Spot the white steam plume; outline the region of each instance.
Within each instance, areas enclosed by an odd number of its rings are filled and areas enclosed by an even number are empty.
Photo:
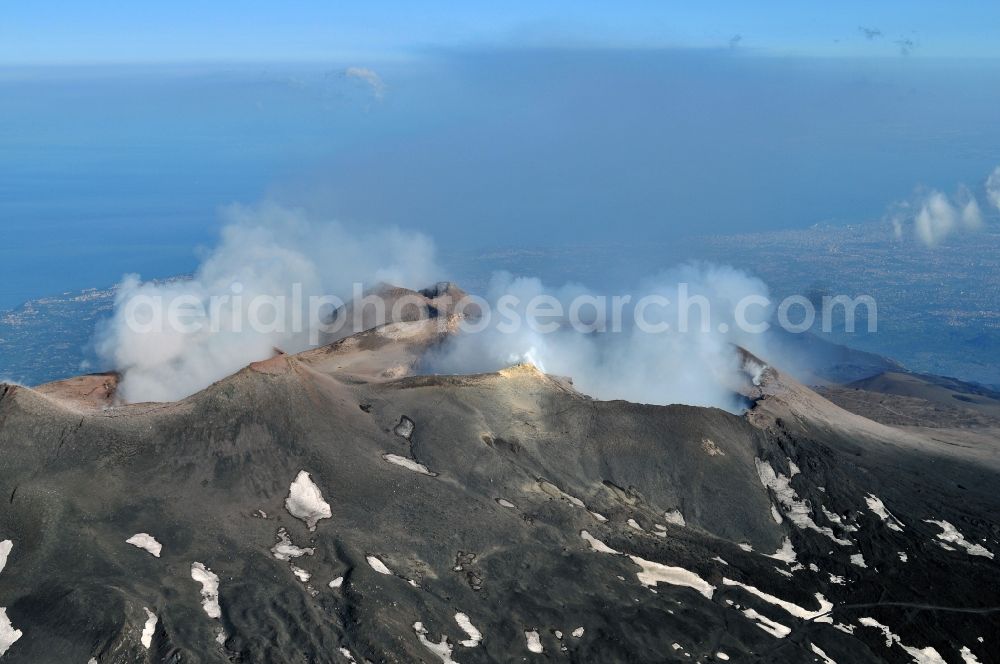
[[[1000,210],[1000,166],[997,166],[990,175],[986,182],[985,187],[988,199],[993,206],[999,210]]]
[[[122,373],[118,394],[124,401],[168,401],[183,398],[255,362],[272,356],[275,348],[296,353],[317,343],[308,301],[311,296],[334,296],[347,303],[355,295],[354,284],[386,283],[417,289],[440,280],[432,243],[425,237],[394,230],[352,232],[339,223],[313,221],[298,212],[267,203],[258,207],[231,207],[219,246],[208,255],[191,279],[163,283],[143,282],[129,275],[119,289],[114,315],[98,331],[96,347],[103,362]],[[761,354],[766,338],[746,328],[770,319],[773,313],[764,283],[732,268],[691,263],[645,281],[616,309],[613,300],[575,284],[551,290],[535,278],[515,278],[503,272],[493,276],[487,299],[493,304],[515,295],[523,320],[526,306],[544,296],[557,303],[586,329],[564,323],[551,333],[525,323],[510,331],[497,324],[506,320],[492,307],[494,322],[480,331],[461,334],[425,359],[424,370],[448,374],[490,371],[528,361],[547,373],[571,377],[579,390],[593,397],[656,404],[681,403],[739,411],[742,405],[735,393],[741,381],[741,361],[734,343]],[[194,317],[207,325],[193,333],[168,324],[141,329],[145,320],[129,307],[142,298],[160,298],[160,312],[181,301],[211,313]],[[251,303],[263,299],[266,311],[256,319],[275,323],[274,329],[249,326]],[[636,323],[637,303],[660,297],[643,311],[646,324],[663,329],[652,332]],[[749,299],[756,301],[739,319],[737,308]],[[571,303],[583,304],[574,318]],[[295,325],[296,315],[307,325]]]
[[[276,347],[288,352],[302,351],[310,345],[308,298],[331,295],[349,301],[355,281],[371,285],[381,282],[418,287],[438,281],[442,276],[435,264],[433,243],[424,236],[395,229],[351,231],[339,223],[309,220],[303,213],[270,203],[255,207],[232,206],[225,212],[228,223],[222,231],[220,245],[203,261],[192,279],[165,283],[142,282],[135,274],[125,278],[118,291],[115,311],[111,319],[97,329],[96,350],[103,363],[123,373],[117,394],[126,401],[168,401],[185,397],[253,362],[270,357]],[[128,304],[138,296],[161,299],[164,311],[172,302],[211,312],[212,302],[222,303],[211,319],[218,322],[191,334],[164,324],[147,331],[129,324]],[[262,332],[247,327],[247,307],[259,295],[266,299],[258,318],[275,323]],[[283,309],[266,303],[284,301]]]
[[[923,202],[914,220],[917,237],[928,247],[933,247],[951,234],[961,231],[974,231],[980,229],[983,224],[982,215],[977,201],[966,188],[962,188],[959,193],[958,202],[954,203],[940,192],[931,192]]]
[[[565,323],[556,332],[544,333],[523,324],[505,332],[503,317],[497,316],[483,331],[464,333],[452,339],[438,353],[425,359],[425,371],[441,373],[489,372],[516,363],[529,362],[546,373],[571,377],[577,390],[599,399],[618,399],[660,405],[675,403],[717,407],[736,412],[742,407],[736,393],[740,379],[741,361],[733,344],[760,347],[762,337],[741,330],[734,319],[737,303],[747,297],[767,298],[767,289],[763,282],[733,268],[691,264],[677,268],[645,282],[633,295],[631,306],[649,296],[668,298],[672,304],[647,308],[643,317],[653,325],[670,324],[670,330],[659,332],[644,331],[635,324],[634,310],[625,306],[620,331],[614,331],[613,314],[602,317],[607,330],[588,333]],[[502,298],[514,296],[521,304],[546,296],[556,299],[567,313],[570,301],[602,296],[575,285],[549,290],[536,278],[514,278],[504,272],[494,276],[487,299],[496,313]],[[681,332],[683,308],[678,306],[680,285],[685,283],[690,301],[705,299],[708,307],[688,306],[689,318],[686,332]],[[768,305],[748,309],[745,317],[751,325],[768,320],[772,312]],[[702,310],[706,313],[707,330],[702,328]],[[595,327],[602,319],[590,317]],[[610,304],[604,311],[615,311]]]
[[[923,203],[914,220],[916,236],[927,246],[933,246],[937,244],[944,238],[951,234],[957,225],[957,214],[954,207],[944,194],[937,192],[932,192]]]
[[[897,210],[889,218],[892,224],[894,236],[900,240],[903,235],[904,223],[907,218],[906,211],[915,209],[916,213],[912,215],[913,232],[919,241],[929,247],[935,247],[952,234],[980,230],[984,225],[983,215],[977,198],[969,188],[963,185],[959,187],[956,197],[951,198],[938,191],[932,191],[913,204],[905,203],[896,205]],[[987,179],[984,187],[987,200],[992,205],[1000,209],[1000,167],[997,167]]]

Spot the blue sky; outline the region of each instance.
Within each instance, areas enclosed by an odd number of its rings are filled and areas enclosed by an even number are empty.
[[[341,3],[328,0],[239,0],[148,2],[123,1],[38,0],[5,4],[0,21],[0,64],[172,62],[198,60],[318,60],[349,57],[394,57],[429,47],[535,46],[666,47],[724,48],[739,34],[741,48],[776,54],[838,56],[897,56],[901,41],[912,41],[911,55],[941,57],[1000,57],[996,28],[1000,23],[1000,3],[981,0],[957,3],[903,0],[818,2],[796,1],[622,2],[582,0],[544,2],[517,0],[490,3],[446,2],[439,0]],[[858,28],[878,30],[881,34],[869,40]]]
[[[1000,161],[1000,42],[989,33],[1000,23],[1000,3],[833,3],[738,3],[508,2],[488,8],[459,3],[215,2],[41,2],[8,4],[0,19],[0,310],[26,299],[74,288],[111,285],[126,271],[165,278],[194,268],[198,248],[215,242],[221,206],[269,199],[358,225],[396,225],[426,232],[445,250],[630,242],[669,242],[680,235],[747,232],[877,220],[921,186],[953,193],[962,183],[981,194],[983,179]],[[351,70],[380,76],[377,90]],[[904,57],[898,41],[914,42]],[[869,40],[859,27],[881,31]]]

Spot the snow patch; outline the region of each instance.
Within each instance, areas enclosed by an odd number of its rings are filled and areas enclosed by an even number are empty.
[[[329,582],[328,587],[332,589],[337,589],[341,588],[344,582],[344,577],[340,576]]]
[[[764,486],[772,491],[780,504],[785,510],[785,515],[794,524],[801,529],[810,529],[826,536],[838,544],[848,546],[853,544],[849,541],[838,538],[830,528],[818,526],[811,517],[811,509],[807,501],[799,500],[796,492],[790,485],[790,478],[774,471],[770,464],[755,457],[755,463],[760,480]]]
[[[439,658],[443,664],[458,664],[451,656],[453,648],[443,634],[439,643],[434,643],[427,638],[427,631],[421,622],[414,622],[413,627],[420,643],[430,652]]]
[[[368,555],[366,560],[371,568],[379,574],[388,575],[393,575],[392,571],[378,558],[372,555]]]
[[[727,566],[729,565],[729,563],[720,557],[716,556],[711,559],[713,560]]]
[[[682,527],[686,526],[686,522],[682,513],[679,510],[676,509],[669,511],[664,513],[664,519],[669,523]]]
[[[879,629],[882,631],[886,641],[886,647],[891,647],[898,638],[897,636],[893,634],[889,627],[886,626],[874,619],[869,617],[861,617],[858,622],[863,626]]]
[[[900,647],[909,654],[915,664],[947,664],[946,661],[935,648],[929,646],[921,649],[904,645],[900,642]]]
[[[560,497],[568,501],[574,506],[582,509],[586,509],[585,503],[580,499],[567,493],[552,483],[543,480],[539,482],[543,491],[548,494],[556,497]]]
[[[961,656],[964,664],[981,664],[979,659],[976,656],[967,646],[963,646],[960,651]]]
[[[6,613],[7,609],[4,607],[0,607],[0,656],[3,656],[15,642],[19,640],[24,635],[21,631],[14,628]]]
[[[620,552],[611,548],[598,539],[594,537],[586,530],[582,530],[580,533],[581,538],[589,544],[592,550],[597,552],[616,555],[622,554]]]
[[[496,502],[501,506],[505,508],[512,509],[516,509],[516,506],[511,502],[503,498],[498,498]]]
[[[861,617],[858,622],[864,626],[879,629],[883,634],[886,640],[886,647],[891,648],[893,644],[897,644],[902,649],[912,658],[915,664],[947,664],[941,656],[933,647],[917,648],[905,645],[901,641],[899,636],[893,633],[889,627],[870,617]]]
[[[936,537],[943,542],[949,542],[965,549],[969,555],[986,557],[990,559],[994,559],[994,554],[979,544],[974,544],[966,539],[953,525],[946,521],[929,520],[925,520],[926,523],[930,523],[936,525],[943,530]]]
[[[855,565],[861,568],[868,568],[862,553],[850,555],[850,560],[851,564]]]
[[[904,563],[908,562],[908,557],[906,553],[904,552],[898,552],[898,554],[900,561]]]
[[[528,650],[533,653],[540,654],[545,652],[541,643],[539,634],[537,630],[532,630],[530,631],[525,631],[525,635],[527,647]]]
[[[627,521],[627,525],[638,531],[642,532],[646,532],[638,523],[635,519],[631,518],[630,517]]]
[[[282,561],[287,561],[307,555],[311,556],[315,553],[315,548],[301,548],[293,544],[285,528],[279,528],[277,535],[278,541],[271,549],[272,554],[275,559]]]
[[[292,572],[300,582],[307,583],[311,579],[312,575],[307,571],[291,563],[290,568]]]
[[[425,466],[409,458],[394,454],[388,453],[383,455],[383,459],[388,462],[414,472],[432,477],[436,477],[437,473],[432,472]]]
[[[290,491],[285,503],[286,510],[293,516],[305,522],[310,531],[314,531],[319,520],[331,518],[332,514],[330,506],[324,499],[319,487],[313,482],[309,473],[303,470],[299,472],[296,478],[290,486]]]
[[[584,635],[585,631],[584,627],[579,627],[575,629],[574,629],[572,633],[571,633],[574,638],[580,638]]]
[[[141,636],[140,641],[146,650],[150,650],[152,643],[152,639],[154,635],[158,620],[157,616],[147,608],[143,607],[147,617]]]
[[[826,654],[821,648],[810,642],[810,647],[813,652],[822,659],[823,664],[838,664],[828,656]]]
[[[473,625],[470,619],[466,614],[460,612],[455,614],[455,619],[459,626],[465,631],[469,638],[460,642],[463,647],[472,648],[476,647],[483,639],[481,632]]]
[[[754,621],[759,628],[777,638],[783,638],[791,633],[791,629],[764,616],[753,609],[749,608],[741,611],[747,618]]]
[[[734,580],[723,578],[723,585],[741,588],[766,602],[783,609],[792,616],[805,620],[815,620],[819,622],[831,622],[827,615],[833,607],[833,604],[826,600],[822,594],[816,592],[815,596],[820,606],[818,610],[812,611],[776,597],[756,588]]]
[[[191,568],[191,578],[202,585],[201,594],[203,598],[202,605],[205,612],[210,618],[217,619],[221,618],[221,610],[219,602],[219,577],[203,564],[199,562],[194,562]]]
[[[872,494],[868,494],[865,499],[870,511],[877,515],[886,525],[889,529],[899,532],[903,531],[902,523],[893,515],[888,510],[880,499]]]
[[[642,569],[637,574],[638,579],[644,586],[653,587],[660,582],[676,586],[688,587],[697,591],[710,600],[716,588],[694,573],[683,568],[664,565],[653,561],[649,561],[634,555],[629,555],[630,559]]]
[[[23,636],[23,632],[19,630],[15,629],[8,616],[6,607],[0,607],[0,656],[3,656],[13,644]],[[10,540],[5,540],[0,543],[0,573],[5,568],[9,555],[13,548],[13,542]]]
[[[858,528],[852,525],[844,523],[844,522],[841,516],[828,510],[825,506],[821,505],[821,510],[824,515],[830,522],[834,523],[845,532],[857,532]]]
[[[765,556],[767,557],[790,564],[794,563],[796,560],[796,553],[790,538],[786,537],[785,538],[782,545],[774,554]]]
[[[4,570],[10,553],[13,547],[13,542],[10,540],[0,541],[0,573]]]
[[[155,557],[159,558],[162,550],[162,545],[152,536],[146,533],[139,533],[126,540],[126,543],[146,551]]]
[[[543,479],[539,479],[538,484],[540,489],[549,496],[566,500],[576,507],[587,510],[596,520],[603,523],[609,521],[606,517],[598,513],[589,510],[583,500],[569,494],[564,491],[557,486]]]

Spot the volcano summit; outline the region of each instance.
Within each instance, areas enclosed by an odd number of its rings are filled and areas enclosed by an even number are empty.
[[[995,490],[1000,480],[999,395],[954,382],[933,382],[934,396],[957,395],[947,411],[935,405],[908,380],[901,394],[899,372],[851,385],[826,384],[822,395],[781,371],[780,357],[761,359],[742,351],[744,414],[708,408],[594,400],[576,390],[570,379],[545,374],[527,363],[476,375],[424,375],[421,360],[457,326],[453,311],[388,323],[298,354],[277,353],[181,401],[121,404],[114,373],[84,376],[38,387],[0,385],[0,657],[3,662],[670,662],[995,662],[1000,624],[1000,497]],[[905,423],[886,416],[905,409]]]

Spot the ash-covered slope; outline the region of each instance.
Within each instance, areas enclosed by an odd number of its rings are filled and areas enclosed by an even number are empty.
[[[522,661],[642,662],[723,660],[761,662],[995,661],[1000,587],[996,443],[972,450],[940,444],[920,432],[884,426],[845,411],[749,357],[747,392],[757,404],[744,418],[713,409],[594,401],[527,365],[484,376],[412,376],[421,353],[452,330],[447,317],[394,323],[297,356],[282,355],[254,365],[179,403],[114,406],[114,377],[91,377],[38,389],[0,387],[0,543],[0,649],[2,662],[493,662]]]

